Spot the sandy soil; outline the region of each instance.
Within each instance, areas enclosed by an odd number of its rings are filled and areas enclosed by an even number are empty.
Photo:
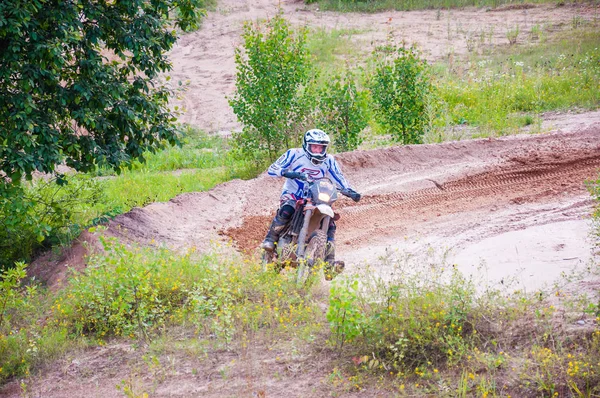
[[[385,275],[389,258],[409,254],[417,256],[432,249],[444,252],[467,273],[478,273],[493,281],[515,275],[524,288],[533,288],[555,279],[561,272],[585,265],[591,257],[588,220],[593,204],[584,182],[597,177],[600,166],[600,111],[581,114],[555,113],[545,116],[544,124],[553,133],[352,152],[336,156],[348,178],[364,196],[358,205],[345,198],[339,199],[338,258],[346,260],[349,273],[368,263]],[[115,386],[125,380],[155,387],[153,396],[187,397],[191,396],[318,397],[328,394],[324,378],[330,370],[328,362],[310,362],[311,352],[277,359],[263,347],[253,346],[241,353],[225,352],[211,353],[211,359],[166,357],[164,374],[150,375],[132,346],[117,344],[86,350],[74,358],[66,358],[29,380],[28,395],[50,397],[121,397]],[[206,192],[183,194],[166,203],[156,203],[117,217],[110,223],[108,233],[124,240],[185,250],[192,247],[208,251],[215,242],[231,242],[230,250],[254,254],[276,207],[282,181],[263,175],[251,181],[231,181]],[[410,42],[418,43],[431,60],[465,54],[472,36],[486,31],[493,45],[506,44],[506,30],[518,24],[524,31],[534,25],[550,23],[552,27],[571,22],[575,16],[597,12],[585,7],[536,6],[528,9],[498,11],[474,10],[395,12],[367,15],[323,13],[298,1],[281,1],[285,13],[295,24],[329,28],[350,28],[358,31],[353,37],[367,52],[391,31]],[[182,101],[187,106],[182,120],[213,132],[234,130],[240,128],[225,99],[233,92],[235,69],[232,50],[239,44],[242,22],[275,15],[277,0],[221,0],[200,31],[184,36],[172,52],[175,80],[189,81],[189,88]],[[41,279],[58,288],[65,277],[67,266],[84,267],[85,242],[94,242],[88,233],[69,251],[59,258],[48,257],[31,266]],[[0,396],[13,397],[22,396],[17,380],[0,390]],[[362,392],[345,396],[378,396]],[[477,266],[483,262],[488,265],[483,271]]]

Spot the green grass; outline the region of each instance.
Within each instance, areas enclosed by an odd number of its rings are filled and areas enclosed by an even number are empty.
[[[216,136],[209,136],[202,132],[188,128],[183,136],[181,147],[170,147],[153,154],[147,154],[144,163],[135,162],[130,169],[123,170],[119,175],[113,175],[102,180],[101,184],[105,197],[101,205],[97,208],[99,213],[106,212],[125,212],[134,207],[141,207],[150,203],[167,201],[182,193],[203,191],[208,190],[221,183],[237,178],[252,178],[262,171],[257,169],[255,165],[237,159],[230,153],[227,139]]]
[[[318,28],[310,31],[307,39],[307,46],[310,53],[313,57],[316,68],[324,75],[338,70],[341,62],[352,64],[358,61],[360,57],[368,54],[362,54],[357,45],[353,40],[353,36],[362,32],[355,29],[335,29],[329,30],[322,28]]]
[[[220,183],[236,178],[251,178],[261,171],[256,169],[254,165],[236,159],[230,152],[227,139],[217,136],[209,136],[200,131],[189,128],[184,131],[181,147],[169,147],[154,154],[148,153],[145,157],[145,162],[135,162],[130,169],[125,169],[118,175],[104,170],[102,174],[110,176],[100,181],[106,198],[103,204],[105,210],[114,209],[124,212],[136,206],[143,206],[153,202],[162,201],[167,201],[179,194],[187,192],[205,191]]]
[[[540,113],[551,111],[563,111],[569,109],[592,110],[600,107],[600,87],[597,83],[600,79],[600,31],[593,21],[579,20],[554,31],[536,25],[528,32],[523,32],[518,45],[495,47],[493,52],[485,40],[481,43],[482,47],[453,62],[441,61],[431,65],[433,82],[437,90],[438,98],[430,108],[433,129],[426,136],[426,142],[432,142],[469,137],[496,136],[520,132],[527,125],[532,132],[540,131],[541,125]],[[309,35],[309,43],[322,77],[318,84],[322,86],[327,84],[326,77],[339,66],[340,60],[351,59],[361,86],[366,86],[374,65],[365,53],[361,53],[346,31],[340,30],[327,31],[319,30]],[[377,138],[387,133],[371,119],[371,129],[363,147],[378,147],[389,144],[389,140]],[[357,71],[356,65],[363,68]]]
[[[320,0],[311,2],[318,3],[320,9],[328,11],[349,12],[364,12],[371,13],[389,10],[407,11],[412,10],[435,9],[444,9],[470,7],[498,7],[506,5],[518,5],[528,3],[557,3],[557,0],[539,0],[525,1],[519,0],[515,1],[511,0]]]
[[[145,154],[145,163],[134,162],[130,169],[126,169],[117,174],[111,170],[101,169],[92,175],[72,174],[67,176],[68,185],[61,186],[51,181],[38,179],[24,186],[23,190],[0,202],[0,221],[6,228],[0,234],[3,243],[0,247],[0,269],[9,268],[18,260],[28,261],[39,251],[53,247],[68,245],[86,227],[104,222],[110,217],[158,201],[167,201],[182,193],[208,190],[218,184],[236,178],[252,178],[262,171],[257,169],[256,165],[236,159],[230,152],[227,139],[216,136],[210,136],[188,127],[183,134],[181,147],[169,147],[158,152]]]
[[[447,116],[454,125],[463,124],[480,127],[482,133],[501,134],[516,132],[519,128],[532,123],[533,119],[542,112],[575,108],[586,109],[596,109],[600,104],[600,87],[597,83],[600,79],[600,34],[598,30],[588,29],[565,32],[554,41],[520,48],[509,47],[501,55],[494,57],[472,57],[469,63],[445,64],[436,65],[435,70],[436,85],[446,108]]]

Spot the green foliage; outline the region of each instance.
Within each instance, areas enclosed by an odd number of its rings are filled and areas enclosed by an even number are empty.
[[[531,122],[531,115],[553,110],[564,110],[574,107],[595,109],[600,102],[600,88],[596,83],[600,78],[600,52],[597,45],[600,35],[597,31],[587,31],[567,34],[558,40],[534,47],[525,51],[509,49],[506,53],[492,58],[476,58],[470,64],[453,65],[436,73],[436,84],[439,93],[446,105],[448,118],[453,125],[465,124],[479,127],[483,133],[505,134],[516,131]]]
[[[351,64],[362,61],[362,54],[365,51],[357,45],[354,36],[365,32],[360,30],[348,28],[331,29],[323,28],[310,29],[307,36],[307,47],[312,59],[312,63],[320,72],[318,78],[320,82],[328,83],[327,79],[329,75],[337,73],[340,66],[340,62],[345,62]]]
[[[114,241],[101,238],[107,254],[92,256],[85,270],[72,276],[68,287],[62,292],[52,307],[52,325],[64,325],[71,331],[100,338],[112,335],[151,339],[159,332],[174,324],[190,324],[196,328],[198,334],[212,337],[226,344],[236,335],[246,332],[254,332],[264,328],[275,330],[293,323],[301,326],[312,322],[312,305],[307,299],[309,292],[299,292],[294,284],[293,273],[289,279],[275,272],[262,273],[260,265],[237,262],[230,263],[226,259],[208,255],[196,256],[193,250],[184,255],[177,255],[165,249],[159,250],[134,248],[130,249]]]
[[[416,367],[424,369],[433,364],[440,366],[459,362],[472,346],[473,319],[475,290],[473,284],[456,270],[450,273],[442,268],[436,268],[429,277],[406,270],[395,270],[402,275],[387,283],[376,277],[362,276],[360,281],[354,278],[336,280],[331,288],[330,305],[327,315],[333,336],[339,348],[343,348],[344,341],[349,344],[347,349],[354,352],[373,353],[378,362],[395,369],[410,372]],[[438,282],[449,277],[449,281],[445,283]]]
[[[368,315],[363,312],[360,306],[359,295],[359,281],[356,279],[348,279],[334,282],[331,288],[329,304],[329,308],[327,312],[327,319],[331,326],[333,334],[339,347],[342,348],[346,341],[351,343],[362,334],[363,337],[372,332],[370,328]]]
[[[214,10],[217,4],[217,0],[194,0],[193,4],[195,8],[195,16],[190,15],[189,19],[190,21],[185,27],[181,26],[179,27],[185,32],[190,32],[198,30],[201,26],[203,18],[206,16],[207,10]],[[175,8],[176,19],[179,20],[183,19],[183,14],[181,8]]]
[[[412,144],[421,143],[426,128],[430,122],[427,110],[427,104],[433,91],[429,76],[429,70],[425,61],[421,59],[415,48],[397,47],[386,47],[376,51],[376,68],[372,77],[371,92],[374,104],[374,113],[378,122],[387,128],[396,140],[405,144]]]
[[[37,366],[85,343],[103,345],[106,338],[113,336],[142,339],[148,342],[162,335],[169,339],[172,326],[184,327],[197,334],[196,343],[210,341],[218,346],[230,344],[234,338],[265,332],[273,337],[282,333],[289,339],[311,340],[321,325],[320,311],[310,290],[296,288],[295,273],[263,272],[261,264],[209,254],[196,254],[194,250],[182,255],[163,249],[139,248],[127,248],[111,239],[102,239],[106,252],[91,257],[87,269],[69,274],[69,283],[65,289],[56,293],[42,291],[34,285],[23,286],[21,282],[25,275],[25,265],[21,263],[0,275],[0,382],[15,376],[28,376]],[[222,248],[215,247],[215,252],[223,252]]]
[[[23,299],[19,290],[21,286],[21,280],[25,278],[26,274],[25,267],[27,266],[23,263],[17,263],[14,268],[4,271],[0,276],[0,330],[4,331],[11,330],[12,320],[12,315],[10,309],[22,303]],[[35,294],[35,288],[31,288],[29,292],[31,294]]]
[[[244,46],[236,50],[235,58],[237,67],[236,80],[236,93],[229,101],[237,117],[244,124],[243,131],[235,136],[235,146],[242,158],[260,160],[267,158],[272,161],[284,150],[297,143],[299,134],[305,129],[303,124],[309,108],[302,92],[310,77],[310,61],[306,47],[306,30],[301,30],[294,33],[280,12],[263,26],[246,23],[243,32]]]
[[[146,150],[153,151],[167,141],[176,143],[175,116],[168,107],[170,90],[156,81],[157,76],[172,68],[165,54],[176,41],[176,33],[168,16],[174,8],[178,10],[176,25],[185,30],[197,24],[199,0],[171,0],[151,1],[131,0],[115,2],[90,2],[78,0],[68,2],[7,0],[0,3],[0,170],[5,177],[3,181],[18,184],[24,176],[29,179],[34,171],[53,173],[57,164],[64,163],[78,171],[89,171],[100,165],[118,168],[135,158],[141,158]]]
[[[68,241],[79,234],[83,225],[79,222],[92,219],[96,215],[92,209],[103,199],[100,183],[84,175],[68,177],[69,184],[58,185],[53,179],[48,180],[38,179],[29,184],[10,186],[0,185],[0,259],[0,270],[11,267],[15,261],[24,260],[29,260],[36,251],[43,247],[47,248]]]
[[[98,209],[99,213],[125,212],[134,207],[139,207],[158,201],[167,201],[182,193],[189,192],[205,191],[220,183],[236,178],[253,178],[258,174],[259,170],[254,164],[244,160],[236,159],[231,153],[228,140],[217,136],[208,136],[204,133],[188,128],[182,139],[183,143],[182,147],[171,147],[153,154],[149,154],[145,163],[133,163],[132,170],[125,170],[117,177],[104,179],[101,183],[105,196],[103,203]]]
[[[183,146],[170,147],[158,152],[145,154],[146,163],[134,162],[130,170],[125,170],[115,177],[109,169],[100,169],[96,174],[108,175],[100,179],[80,174],[61,177],[66,184],[59,185],[52,180],[39,179],[17,186],[0,186],[0,269],[12,266],[15,261],[28,261],[41,250],[60,245],[66,245],[86,227],[106,222],[109,218],[138,206],[143,206],[156,201],[167,201],[181,193],[207,190],[222,182],[235,178],[251,178],[258,172],[246,162],[234,159],[230,154],[227,140],[187,128],[182,138]],[[172,172],[183,168],[189,169]]]
[[[56,322],[63,322],[78,333],[89,334],[97,336],[116,335],[147,337],[148,331],[165,324],[185,302],[187,289],[191,287],[193,280],[209,271],[207,262],[193,265],[189,256],[175,257],[165,251],[159,250],[155,252],[139,249],[129,250],[114,241],[100,238],[108,255],[99,255],[91,257],[85,270],[74,275],[68,288],[64,290],[52,308],[54,312]]]
[[[145,162],[135,161],[130,169],[138,171],[144,170],[148,172],[172,171],[183,169],[208,169],[226,166],[233,170],[236,165],[232,160],[229,151],[229,147],[227,139],[222,138],[217,135],[209,135],[202,131],[193,128],[189,126],[184,126],[180,140],[182,145],[178,146],[170,146],[163,150],[145,155]]]
[[[317,105],[319,110],[316,125],[332,135],[334,146],[338,152],[355,150],[362,141],[360,134],[368,122],[366,92],[357,90],[354,76],[351,71],[347,70],[342,74],[336,75],[326,84],[317,91]]]
[[[23,285],[23,280],[26,275],[26,265],[18,262],[15,267],[0,273],[0,383],[14,376],[29,376],[31,367],[54,357],[64,349],[67,343],[67,336],[64,330],[46,329],[40,321],[46,308],[44,293],[34,284]]]

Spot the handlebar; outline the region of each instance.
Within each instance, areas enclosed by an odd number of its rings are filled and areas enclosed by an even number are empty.
[[[291,171],[285,171],[281,176],[292,179],[298,179],[304,181],[313,182],[319,179],[314,179],[309,175],[307,173]],[[333,184],[336,190],[341,194],[350,198],[357,203],[361,198],[362,195],[350,188],[339,189],[337,185]],[[305,191],[306,189],[309,187],[305,187]],[[332,181],[328,179],[330,182]]]

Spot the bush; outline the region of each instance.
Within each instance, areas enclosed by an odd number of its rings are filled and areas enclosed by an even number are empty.
[[[15,261],[28,261],[38,251],[69,240],[74,236],[78,236],[82,226],[95,217],[92,207],[101,200],[102,196],[101,188],[98,182],[84,175],[68,177],[68,184],[57,184],[54,179],[49,180],[37,179],[31,183],[12,186],[0,185],[0,259],[0,270],[12,267]]]
[[[192,287],[193,281],[210,272],[206,264],[192,264],[189,256],[175,257],[165,250],[152,251],[139,249],[127,250],[125,246],[101,237],[107,255],[91,256],[85,271],[74,274],[69,286],[56,301],[52,309],[57,322],[67,324],[73,330],[81,334],[100,336],[111,335],[119,335],[145,337],[149,330],[165,324],[185,302],[187,295],[186,291]]]
[[[24,286],[22,282],[26,275],[26,265],[18,262],[15,267],[0,273],[0,382],[15,376],[28,376],[30,371],[31,367],[45,360],[54,357],[65,348],[68,343],[64,329],[54,329],[46,328],[40,320],[43,316],[46,308],[45,304],[45,295],[33,284]]]
[[[389,129],[395,140],[407,144],[421,143],[426,129],[429,123],[429,114],[427,110],[427,103],[433,90],[430,81],[428,66],[414,48],[398,47],[400,48],[387,47],[378,49],[375,53],[378,58],[376,62],[377,66],[371,81],[371,91],[374,103],[374,112],[377,122]]]
[[[450,273],[440,267],[429,277],[402,272],[398,270],[402,275],[390,283],[385,282],[377,277],[362,279],[360,284],[358,279],[336,280],[331,289],[330,306],[327,315],[336,344],[340,347],[347,343],[360,353],[373,353],[378,361],[399,370],[410,371],[416,367],[424,368],[432,364],[439,366],[460,361],[472,343],[472,321],[467,316],[473,312],[475,290],[473,284],[456,270]],[[450,278],[447,283],[439,283]]]
[[[127,248],[111,239],[100,238],[105,247],[106,254],[91,257],[85,270],[74,275],[69,285],[56,300],[52,308],[53,324],[66,326],[69,330],[80,335],[93,336],[101,339],[112,335],[150,339],[169,325],[191,324],[201,336],[210,337],[226,343],[243,331],[255,331],[261,328],[277,329],[292,323],[301,325],[313,322],[313,313],[307,300],[308,292],[298,292],[293,275],[287,279],[276,273],[261,272],[260,264],[250,265],[246,262],[228,262],[225,258],[208,255],[198,256],[191,251],[184,255],[178,255],[166,250]]]
[[[353,74],[347,69],[344,74],[339,74],[330,79],[331,84],[327,84],[319,89],[317,101],[319,110],[319,115],[317,118],[317,126],[328,132],[332,135],[335,148],[339,152],[355,150],[362,141],[360,134],[368,123],[368,118],[366,104],[366,92],[357,89]]]
[[[306,45],[306,30],[301,30],[294,33],[282,15],[278,14],[267,23],[266,28],[248,23],[244,27],[244,50],[237,48],[235,58],[237,67],[236,82],[236,92],[229,102],[235,114],[244,126],[242,132],[235,135],[234,139],[236,152],[244,159],[252,159],[258,162],[268,158],[272,161],[283,151],[299,141],[299,134],[305,130],[304,121],[310,108],[301,91],[309,81],[310,60]]]

